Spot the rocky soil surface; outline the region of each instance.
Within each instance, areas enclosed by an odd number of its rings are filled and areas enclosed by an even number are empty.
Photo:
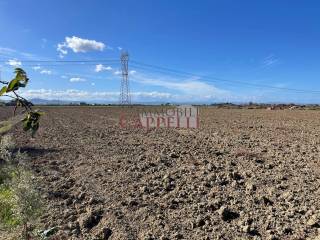
[[[30,164],[41,183],[40,188],[47,202],[47,212],[40,218],[45,228],[58,227],[57,239],[103,239],[118,240],[141,239],[145,240],[160,239],[300,239],[320,239],[320,111],[289,110],[275,111],[257,110],[200,108],[200,129],[119,129],[118,122],[120,112],[127,110],[114,107],[46,107],[40,130],[35,140],[30,140],[29,135],[19,129],[15,129],[18,145],[30,155]]]

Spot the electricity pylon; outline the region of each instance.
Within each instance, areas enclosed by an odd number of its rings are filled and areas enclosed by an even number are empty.
[[[122,76],[120,94],[120,104],[123,105],[130,105],[131,103],[130,92],[129,83],[129,79],[128,66],[129,56],[128,52],[124,51],[121,54],[120,61],[121,59],[121,64]]]

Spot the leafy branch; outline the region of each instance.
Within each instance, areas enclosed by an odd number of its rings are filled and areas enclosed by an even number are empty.
[[[23,97],[16,92],[21,88],[25,88],[28,84],[29,80],[25,71],[21,68],[15,68],[14,72],[16,77],[9,82],[0,80],[0,83],[4,85],[0,91],[0,96],[10,97],[10,98],[14,99],[15,103],[15,107],[13,113],[14,117],[16,115],[16,111],[19,107],[23,107],[27,113],[24,119],[22,120],[23,124],[23,128],[26,132],[30,130],[33,138],[39,127],[39,123],[40,117],[43,113],[38,110],[33,110],[32,108],[33,104],[29,101]],[[0,135],[2,134],[1,129],[8,129],[8,125],[0,128]],[[8,94],[12,93],[13,96]],[[1,122],[0,125],[1,127]]]

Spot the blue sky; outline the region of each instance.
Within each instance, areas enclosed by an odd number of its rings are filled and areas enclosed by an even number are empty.
[[[235,0],[188,1],[176,0],[154,0],[124,1],[90,0],[65,1],[36,0],[24,1],[0,0],[0,65],[2,79],[11,79],[14,66],[19,65],[26,70],[31,80],[30,85],[23,92],[24,96],[34,98],[105,101],[118,101],[120,85],[120,49],[126,49],[129,53],[130,84],[133,102],[180,102],[276,102],[320,103],[320,95],[308,91],[320,91],[319,73],[320,33],[320,2],[315,0],[304,1],[292,0],[239,1]],[[169,71],[143,65],[147,64],[192,73],[192,75],[178,74]],[[43,61],[89,60],[94,62],[76,63],[44,62]],[[286,88],[308,90],[305,92],[290,91]]]

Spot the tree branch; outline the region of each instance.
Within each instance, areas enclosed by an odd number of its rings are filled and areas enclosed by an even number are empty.
[[[20,96],[14,91],[12,91],[15,95],[18,100],[20,100],[20,101],[24,107],[25,107],[28,112],[28,110],[31,111],[32,110],[31,107],[26,104],[25,103],[25,102],[29,103],[29,101],[24,98]]]
[[[2,84],[6,84],[5,85],[9,84],[9,82],[3,81],[0,80],[1,85]]]

